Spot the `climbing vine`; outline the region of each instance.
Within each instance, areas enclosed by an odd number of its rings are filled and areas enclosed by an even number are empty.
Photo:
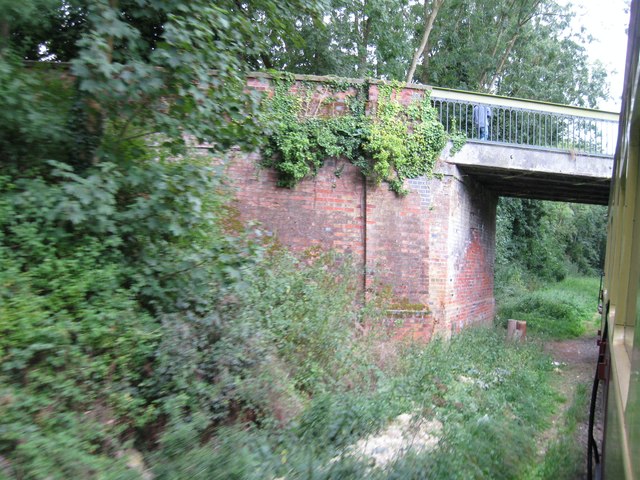
[[[432,107],[429,94],[405,107],[398,99],[399,84],[379,86],[378,109],[372,119],[368,137],[364,146],[365,150],[370,154],[373,162],[373,177],[376,182],[387,181],[391,190],[400,195],[405,195],[407,191],[404,186],[404,180],[421,176],[431,176],[438,157],[446,144],[447,136],[443,126],[437,119],[437,111]]]
[[[449,152],[449,155],[452,156],[459,152],[466,143],[467,139],[466,135],[461,131],[454,127],[454,130],[449,133],[449,138],[452,142],[452,146]]]
[[[264,101],[262,122],[268,128],[267,139],[262,149],[262,165],[276,169],[279,176],[279,185],[291,188],[304,178],[316,174],[326,158],[342,157],[359,167],[364,176],[376,183],[387,182],[390,189],[400,195],[408,193],[403,183],[406,179],[432,175],[435,164],[449,137],[437,117],[437,111],[432,106],[428,95],[406,106],[397,99],[401,84],[380,85],[376,112],[371,115],[364,115],[368,85],[342,82],[329,83],[320,88],[315,85],[296,83],[296,92],[291,92],[294,81],[293,76],[280,76],[275,82],[273,95]],[[335,101],[337,92],[343,92],[353,86],[357,94],[346,98],[347,111],[337,115],[327,115],[325,107]]]
[[[279,173],[279,185],[291,188],[305,177],[316,174],[326,158],[335,157],[343,157],[356,164],[361,163],[364,159],[362,149],[363,138],[364,99],[356,97],[349,102],[349,114],[324,118],[318,114],[326,102],[334,98],[335,86],[327,85],[319,93],[309,85],[302,84],[294,95],[289,92],[294,81],[290,78],[276,81],[273,96],[266,100],[263,110],[263,124],[269,129],[267,141],[263,147],[263,165],[274,168]]]

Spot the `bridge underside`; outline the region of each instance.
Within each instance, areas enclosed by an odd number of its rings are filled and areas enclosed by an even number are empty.
[[[604,179],[589,177],[565,176],[549,174],[544,172],[536,172],[520,171],[512,169],[489,168],[478,166],[459,166],[462,173],[471,177],[500,196],[581,203],[607,205],[609,196],[609,189],[610,179]]]
[[[607,157],[581,155],[566,151],[546,150],[487,142],[469,142],[460,152],[447,160],[451,163],[456,164],[462,173],[471,177],[498,195],[523,198],[606,205],[608,203],[610,182],[613,160]]]

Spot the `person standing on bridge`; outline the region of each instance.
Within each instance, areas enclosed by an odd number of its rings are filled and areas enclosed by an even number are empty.
[[[489,130],[490,128],[492,112],[490,106],[479,104],[481,105],[475,105],[473,109],[473,121],[478,131],[478,135],[479,139],[483,140],[487,140],[490,134]]]

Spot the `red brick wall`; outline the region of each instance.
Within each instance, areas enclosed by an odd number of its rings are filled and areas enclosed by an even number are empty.
[[[227,172],[236,190],[236,205],[244,221],[259,220],[268,234],[274,234],[280,242],[299,252],[317,246],[352,255],[357,265],[364,265],[364,225],[363,221],[364,189],[362,178],[356,167],[345,161],[328,160],[315,178],[303,181],[294,189],[276,187],[276,174],[273,170],[260,168],[258,154],[247,155],[237,154],[228,165]],[[339,178],[334,174],[339,167],[342,171]]]
[[[453,286],[449,295],[448,306],[448,314],[453,332],[458,331],[470,322],[491,322],[495,313],[495,306],[493,294],[494,263],[495,257],[495,219],[497,199],[493,194],[485,192],[478,185],[467,180],[456,187],[460,190],[455,194],[457,203],[454,208],[449,242],[450,248],[450,282]]]
[[[266,231],[276,236],[280,242],[299,252],[315,246],[349,254],[362,269],[362,283],[368,291],[390,287],[394,295],[397,311],[390,313],[390,320],[399,335],[428,340],[434,333],[448,336],[468,324],[490,321],[494,316],[493,277],[496,197],[459,173],[455,167],[440,160],[438,168],[445,176],[441,179],[418,178],[408,181],[409,195],[401,199],[387,189],[386,184],[375,186],[367,183],[356,167],[342,160],[328,159],[316,177],[305,180],[293,189],[277,188],[275,171],[259,168],[259,154],[245,155],[237,153],[227,165],[228,174],[236,191],[236,205],[244,221],[258,220]],[[342,94],[332,94],[333,101],[323,110],[322,114],[338,114],[345,109],[344,97],[356,91],[352,89]],[[408,88],[401,93],[402,102],[407,102],[423,94],[423,90]],[[269,78],[257,77],[251,80],[251,87],[269,91]],[[375,105],[378,92],[376,85],[369,85],[369,108]],[[316,95],[325,95],[326,89],[319,82]],[[402,312],[407,305],[422,312]]]
[[[303,181],[295,189],[277,188],[275,171],[258,167],[259,156],[237,154],[228,165],[227,171],[236,192],[236,206],[243,220],[260,222],[264,230],[295,251],[302,252],[314,246],[334,250],[351,255],[356,265],[362,266],[362,281],[369,290],[391,288],[397,310],[403,310],[409,303],[412,310],[425,306],[419,313],[395,312],[390,317],[399,335],[429,339],[434,332],[447,336],[468,324],[490,321],[494,316],[493,275],[496,197],[466,179],[464,183],[458,175],[449,173],[442,179],[414,179],[409,182],[410,194],[400,199],[384,185],[376,186],[368,185],[355,166],[342,161],[328,160],[316,177]],[[342,169],[339,179],[334,172]],[[453,168],[442,165],[444,170]]]
[[[366,233],[367,287],[372,288],[383,286],[391,286],[398,304],[428,304],[428,285],[429,253],[427,240],[429,231],[428,208],[421,203],[420,191],[413,191],[405,197],[400,198],[390,191],[385,183],[377,187],[367,186]]]

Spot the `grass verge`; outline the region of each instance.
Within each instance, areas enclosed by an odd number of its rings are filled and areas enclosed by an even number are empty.
[[[588,412],[589,392],[586,384],[578,384],[573,400],[564,417],[564,423],[559,432],[558,436],[548,448],[541,463],[527,476],[527,480],[549,480],[578,478],[584,470],[584,446],[575,441],[578,427],[585,422]]]
[[[529,331],[547,338],[564,339],[578,337],[584,333],[586,324],[592,319],[597,308],[597,301],[599,284],[597,278],[572,277],[538,290],[502,299],[499,303],[497,321],[505,326],[508,319],[526,320]]]

